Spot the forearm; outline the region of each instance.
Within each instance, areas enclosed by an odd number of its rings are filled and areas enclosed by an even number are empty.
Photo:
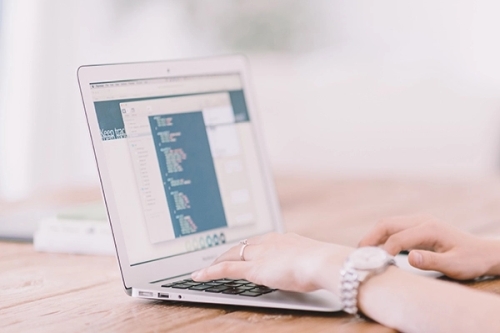
[[[361,311],[371,318],[387,326],[406,332],[469,332],[478,331],[495,332],[500,331],[500,319],[497,312],[500,307],[500,298],[494,295],[474,290],[466,287],[451,283],[413,275],[391,266],[387,271],[368,280],[359,289],[359,307]]]

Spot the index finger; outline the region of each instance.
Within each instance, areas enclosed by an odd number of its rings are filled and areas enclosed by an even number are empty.
[[[395,217],[391,217],[380,220],[360,241],[358,245],[359,247],[364,246],[375,246],[380,245],[385,243],[390,236],[401,231],[406,229],[411,228],[423,222],[423,216],[397,216]]]
[[[436,234],[435,230],[429,229],[424,225],[420,225],[415,227],[403,230],[390,236],[385,243],[383,247],[389,254],[394,255],[398,254],[400,251],[405,250],[419,249],[428,250],[435,250],[436,246]]]
[[[245,279],[250,267],[250,263],[244,262],[239,262],[229,261],[227,262],[222,262],[202,269],[191,274],[191,278],[196,281],[208,281],[212,280],[225,278],[232,279]]]

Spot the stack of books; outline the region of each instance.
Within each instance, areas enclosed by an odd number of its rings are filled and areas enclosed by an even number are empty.
[[[41,220],[33,236],[34,247],[36,251],[45,252],[79,254],[100,255],[115,255],[115,249],[110,226],[107,219],[107,214],[102,202],[95,202],[77,206],[61,211],[55,216]]]

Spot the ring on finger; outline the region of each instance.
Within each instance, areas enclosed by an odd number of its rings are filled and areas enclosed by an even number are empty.
[[[244,251],[245,249],[249,244],[248,245],[248,240],[246,239],[241,241],[240,242],[241,246],[242,245],[240,249],[240,253],[239,253],[241,261],[245,261],[244,255]]]

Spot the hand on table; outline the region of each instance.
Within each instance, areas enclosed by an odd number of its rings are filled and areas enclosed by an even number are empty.
[[[393,256],[403,250],[411,250],[409,254],[409,263],[416,268],[439,271],[452,278],[459,279],[469,279],[488,274],[494,275],[499,273],[498,268],[500,261],[498,257],[498,242],[481,238],[464,232],[431,216],[421,215],[387,218],[382,220],[360,241],[359,246],[375,246],[380,245]]]
[[[240,279],[245,279],[257,284],[289,291],[306,292],[324,288],[336,292],[338,288],[339,271],[345,259],[354,249],[348,247],[317,241],[294,234],[285,234],[272,233],[261,236],[250,238],[244,252],[245,262],[240,259],[241,244],[235,246],[215,260],[213,265],[192,274],[192,278],[197,281],[204,281],[223,278]]]

